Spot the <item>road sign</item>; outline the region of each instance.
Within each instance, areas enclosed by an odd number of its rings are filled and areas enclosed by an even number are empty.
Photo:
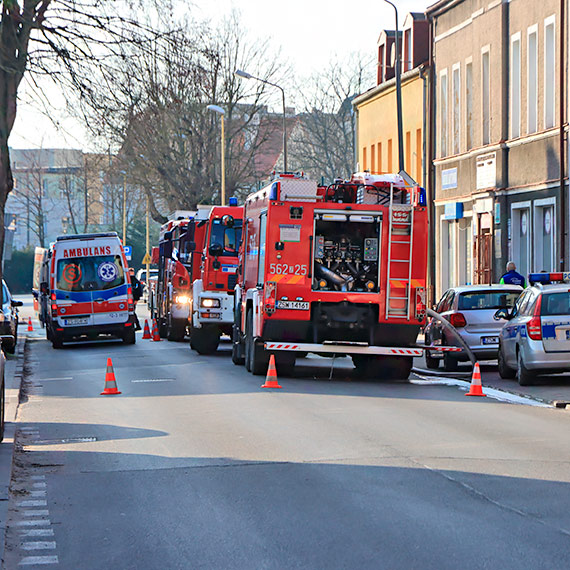
[[[152,262],[151,257],[148,252],[147,252],[144,257],[142,261],[142,264],[146,265],[147,264],[151,264]]]
[[[130,246],[124,245],[126,246],[123,246],[126,259],[130,261],[132,257],[132,246]]]

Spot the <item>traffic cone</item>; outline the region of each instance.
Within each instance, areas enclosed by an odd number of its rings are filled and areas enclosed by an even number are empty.
[[[477,396],[486,397],[482,390],[481,378],[480,367],[478,362],[476,362],[473,369],[472,377],[471,382],[470,389],[466,396]]]
[[[145,319],[145,322],[143,334],[142,338],[145,339],[150,339],[152,338],[151,335],[148,322],[148,319]]]
[[[275,359],[273,354],[271,354],[267,373],[266,377],[265,384],[260,387],[264,388],[283,388],[278,383],[275,363]]]
[[[28,322],[27,332],[33,332],[34,330],[31,318],[30,316]]]
[[[161,341],[160,334],[159,336],[158,329],[156,319],[153,319],[152,337],[152,341]]]
[[[117,390],[117,385],[115,377],[111,358],[108,358],[105,378],[105,390],[99,395],[104,395],[121,394],[121,392]]]

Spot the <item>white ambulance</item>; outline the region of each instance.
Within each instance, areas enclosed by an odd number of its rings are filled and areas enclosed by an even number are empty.
[[[87,339],[94,339],[101,335],[112,335],[123,339],[125,344],[135,344],[135,321],[134,306],[128,267],[122,244],[116,232],[91,234],[59,236],[49,251],[49,283],[41,283],[41,293],[48,296],[49,306],[47,313],[46,333],[54,348],[61,348],[64,341]]]

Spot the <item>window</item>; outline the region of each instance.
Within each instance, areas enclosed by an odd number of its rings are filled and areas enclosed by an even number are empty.
[[[215,219],[212,224],[211,229],[210,242],[210,246],[219,245],[223,247],[223,253],[219,254],[222,256],[236,256],[241,241],[242,225],[241,220],[235,220],[234,225],[230,227],[224,224],[222,220],[218,219]]]
[[[378,62],[377,79],[377,83],[379,84],[383,82],[384,74],[384,45],[382,45],[378,47]]]
[[[468,151],[473,147],[473,76],[472,61],[467,61],[465,68],[466,94],[466,145]]]
[[[411,172],[412,168],[411,167],[411,155],[412,151],[411,146],[411,132],[407,130],[405,137],[406,144],[405,151],[406,152],[405,159],[405,167],[407,172]]]
[[[377,146],[377,165],[378,173],[382,173],[383,172],[382,163],[382,143],[378,141]]]
[[[482,97],[481,101],[482,107],[482,144],[489,144],[491,139],[490,99],[490,55],[489,48],[484,48],[482,51],[481,60],[482,80],[481,84],[482,88]]]
[[[363,147],[362,154],[362,167],[363,171],[366,171],[367,169],[367,151],[366,147]]]
[[[520,137],[521,104],[521,49],[520,32],[511,37],[511,64],[510,68],[511,72],[510,85],[511,101],[510,120],[511,118],[510,131],[511,131],[510,138],[516,138]]]
[[[555,124],[555,91],[556,87],[555,66],[556,62],[555,35],[555,16],[545,19],[545,41],[544,64],[544,114],[545,128],[552,128]]]
[[[416,181],[421,184],[423,182],[422,177],[423,148],[422,139],[422,130],[417,128],[416,133]]]
[[[496,291],[490,292],[478,291],[463,293],[460,294],[458,300],[458,310],[482,310],[506,308],[512,308],[520,294],[519,290],[511,292],[507,291]]]
[[[512,205],[511,221],[512,243],[512,257],[517,267],[517,271],[524,276],[529,273],[531,266],[531,259],[530,234],[532,233],[531,218],[530,202],[520,202]]]
[[[403,67],[405,71],[411,70],[413,65],[412,62],[412,29],[408,29],[404,31],[404,63]]]
[[[453,67],[452,74],[452,88],[453,98],[452,103],[453,107],[452,116],[452,140],[453,154],[459,154],[460,150],[460,92],[461,88],[460,81],[460,70],[459,63]]]
[[[538,63],[537,38],[538,34],[536,25],[528,29],[528,33],[527,78],[527,130],[528,134],[537,132],[538,127],[537,123],[538,107],[538,74],[537,76]]]
[[[543,271],[551,272],[556,271],[555,250],[555,240],[556,220],[555,215],[556,198],[546,198],[534,201],[534,230],[532,242],[534,247],[534,270],[538,272]]]
[[[447,132],[448,110],[447,75],[447,71],[445,70],[441,72],[440,81],[440,128],[441,132],[440,141],[440,155],[443,157],[448,155],[447,147]]]
[[[370,172],[375,173],[376,171],[376,162],[375,164],[376,158],[376,149],[374,143],[371,147],[370,157],[371,165]]]
[[[387,156],[387,164],[388,172],[393,172],[392,163],[392,139],[388,139]]]
[[[262,285],[264,282],[265,256],[266,250],[266,240],[267,218],[267,211],[263,211],[260,216],[259,242],[258,271],[258,285]]]

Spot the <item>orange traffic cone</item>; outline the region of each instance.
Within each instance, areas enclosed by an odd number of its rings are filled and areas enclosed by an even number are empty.
[[[481,378],[480,367],[478,362],[476,362],[473,369],[472,377],[471,382],[470,389],[466,396],[479,396],[486,397],[482,390]]]
[[[273,354],[271,354],[267,373],[266,377],[265,384],[260,387],[264,388],[283,388],[278,383],[275,363],[275,359]]]
[[[142,338],[145,339],[150,339],[152,338],[151,335],[148,322],[148,319],[145,319],[145,322],[143,334]]]
[[[30,316],[28,322],[27,332],[33,332],[34,330],[31,318]]]
[[[152,341],[161,341],[160,334],[159,336],[158,329],[156,319],[153,319],[152,337]]]
[[[105,378],[105,390],[99,395],[104,395],[121,394],[121,392],[117,390],[117,385],[115,377],[111,358],[108,358]]]

